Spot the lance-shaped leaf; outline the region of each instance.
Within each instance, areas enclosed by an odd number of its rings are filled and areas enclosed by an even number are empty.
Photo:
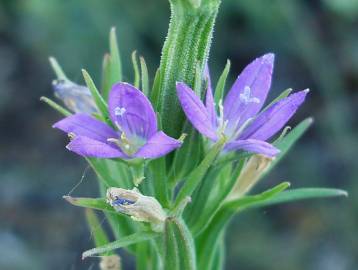
[[[137,88],[139,88],[140,78],[140,74],[139,67],[137,59],[137,52],[135,51],[133,51],[131,56],[133,68],[134,74],[134,80],[133,85]]]
[[[175,208],[179,206],[184,199],[191,196],[194,191],[200,183],[210,167],[213,163],[220,152],[224,146],[226,141],[226,137],[222,137],[209,151],[201,162],[187,177],[185,182],[183,186],[179,192],[176,198],[175,204]]]
[[[270,196],[265,198],[250,200],[239,199],[235,201],[230,202],[225,205],[226,208],[239,210],[240,209],[263,207],[278,204],[306,199],[322,198],[331,197],[338,197],[343,196],[347,198],[348,194],[345,190],[330,188],[300,188],[296,189],[288,190],[274,196]]]
[[[101,198],[87,198],[79,197],[63,196],[64,199],[73,205],[77,206],[82,207],[99,210],[120,214],[121,213],[116,212],[114,208],[107,203],[105,199]]]
[[[141,72],[142,90],[144,94],[148,97],[149,97],[149,80],[148,69],[144,58],[141,55],[140,60]]]
[[[39,100],[44,102],[51,107],[60,113],[65,116],[70,116],[72,113],[57,103],[50,99],[46,97],[42,96]]]
[[[108,122],[109,122],[109,119],[107,105],[105,101],[99,92],[95,84],[90,76],[86,70],[82,69],[82,73],[87,86],[90,91],[93,98],[98,109],[101,113],[104,119]]]
[[[98,218],[94,211],[91,209],[86,209],[85,211],[87,223],[88,223],[89,227],[95,243],[96,248],[97,247],[105,245],[109,243],[109,240],[106,233],[103,228],[102,229],[101,223]],[[102,255],[111,255],[114,253],[112,252],[108,252],[104,254]]]
[[[299,124],[283,138],[278,141],[274,142],[274,146],[278,148],[280,151],[279,155],[276,156],[270,167],[266,172],[266,173],[274,167],[285,155],[297,141],[298,141],[311,125],[313,123],[313,119],[312,118],[308,118],[304,120]]]
[[[227,223],[228,223],[235,213],[248,209],[268,206],[281,203],[289,202],[306,199],[321,198],[328,197],[347,196],[347,192],[338,189],[320,188],[304,188],[282,191],[288,187],[287,183],[283,183],[273,188],[258,195],[246,196],[241,198],[226,202],[211,221],[208,227],[200,236],[198,240],[199,262],[200,269],[207,269],[207,258],[212,256],[212,251],[211,247],[217,244],[216,235],[220,234]]]
[[[97,248],[95,248],[85,251],[82,255],[82,259],[95,255],[100,254],[114,250],[120,248],[145,241],[147,241],[159,236],[160,235],[159,233],[151,232],[139,232],[128,236],[122,237],[122,238],[118,240],[102,246]]]
[[[214,256],[215,249],[213,248],[217,245],[219,238],[217,237],[221,234],[235,212],[235,211],[226,207],[222,206],[222,208],[217,212],[213,218],[205,231],[201,233],[197,240],[198,259],[199,269],[210,269]],[[277,194],[285,189],[289,186],[289,183],[285,182],[273,188],[260,194],[252,196],[246,196],[241,199],[244,200],[243,205],[247,205],[251,202],[254,202],[268,198]]]
[[[224,100],[223,99],[225,88],[226,82],[230,68],[231,65],[230,60],[227,60],[226,66],[225,67],[221,75],[220,76],[216,86],[214,95],[215,97],[215,103],[218,105],[220,100]]]
[[[57,79],[62,80],[68,80],[68,79],[64,72],[62,68],[54,57],[49,57],[49,61],[51,66],[57,77]]]

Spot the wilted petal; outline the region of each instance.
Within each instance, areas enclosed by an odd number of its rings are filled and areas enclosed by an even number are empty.
[[[85,157],[108,158],[127,158],[127,156],[121,152],[121,151],[118,147],[99,141],[87,137],[81,136],[75,136],[71,141],[66,147],[67,149]]]
[[[153,135],[157,130],[157,122],[155,113],[151,104],[147,97],[142,92],[131,85],[126,83],[118,83],[113,86],[109,95],[109,99],[108,103],[111,120],[115,123],[117,123],[128,138],[134,137],[138,136],[142,138],[147,139]]]
[[[134,156],[136,157],[145,158],[157,158],[163,156],[177,148],[181,146],[182,142],[166,135],[164,132],[160,131],[156,133],[147,141],[147,143],[143,146],[142,146]]]
[[[188,119],[197,130],[204,135],[213,140],[217,140],[216,130],[212,124],[207,110],[202,102],[199,97],[197,97],[193,90],[189,88],[186,84],[182,83],[177,83],[177,92],[179,100],[181,104],[182,108]]]
[[[299,106],[303,103],[308,92],[308,89],[293,94],[277,102],[257,117],[240,136],[240,139],[246,139],[248,138],[260,140],[266,140],[270,138],[278,132],[296,112]]]
[[[274,54],[270,53],[256,59],[245,68],[238,77],[225,99],[224,106],[224,113],[225,119],[229,121],[228,126],[228,130],[235,130],[236,127],[244,123],[248,118],[252,117],[258,113],[262,107],[265,101],[270,88],[274,61]]]
[[[56,80],[52,82],[55,94],[56,98],[57,97],[63,101],[67,108],[76,113],[84,113],[91,114],[97,112],[97,109],[94,101],[89,89],[87,87],[73,83],[72,81],[66,80]]]
[[[57,128],[67,133],[72,133],[78,136],[83,136],[99,141],[106,143],[108,138],[115,138],[119,135],[110,127],[104,123],[88,115],[84,114],[76,114],[67,117],[59,121],[52,126],[55,128]]]
[[[255,153],[264,155],[270,157],[272,157],[276,155],[280,152],[277,148],[270,144],[264,141],[252,139],[249,139],[245,140],[239,140],[231,142],[224,148],[227,150],[242,150]]]
[[[213,127],[216,127],[217,125],[217,117],[214,100],[212,89],[210,74],[208,64],[206,64],[204,71],[204,78],[207,83],[207,88],[205,102],[205,106],[207,110],[209,117]]]

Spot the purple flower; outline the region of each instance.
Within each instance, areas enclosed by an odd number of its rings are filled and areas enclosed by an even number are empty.
[[[181,146],[181,141],[175,139],[168,136],[163,131],[158,131],[156,115],[150,102],[144,94],[133,86],[126,83],[118,83],[113,86],[109,96],[108,106],[110,118],[116,129],[86,114],[78,113],[63,119],[53,125],[54,128],[57,128],[69,134],[72,138],[71,142],[67,145],[68,149],[78,154],[86,157],[109,158],[121,158],[125,159],[138,158],[158,158]]]
[[[224,150],[243,150],[272,157],[279,153],[279,150],[265,141],[269,139],[279,131],[294,114],[298,108],[303,102],[308,91],[308,89],[290,95],[276,102],[263,112],[259,113],[263,106],[270,88],[274,61],[274,54],[270,53],[256,59],[246,67],[238,77],[231,89],[226,96],[223,105],[221,101],[218,105],[219,110],[219,114],[217,114],[212,92],[211,84],[208,69],[205,72],[205,76],[208,82],[208,87],[204,104],[186,84],[182,83],[177,83],[177,91],[180,103],[188,119],[197,130],[212,141],[217,141],[219,137],[223,134],[228,138],[228,142]]]

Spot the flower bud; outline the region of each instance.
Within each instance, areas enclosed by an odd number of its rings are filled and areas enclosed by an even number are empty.
[[[274,159],[274,158],[262,155],[256,154],[249,158],[248,162],[244,166],[239,176],[233,189],[228,198],[229,199],[240,197],[245,194],[257,183],[260,178],[267,170]]]
[[[52,84],[54,89],[55,96],[63,101],[67,108],[76,113],[82,113],[91,114],[97,112],[96,106],[92,96],[88,88],[74,83],[68,80],[54,80]]]
[[[117,211],[129,215],[133,219],[137,221],[149,222],[155,225],[162,225],[166,218],[166,214],[163,209],[159,202],[153,197],[147,196],[142,195],[137,189],[129,190],[119,188],[112,187],[107,190],[107,200],[110,205]]]

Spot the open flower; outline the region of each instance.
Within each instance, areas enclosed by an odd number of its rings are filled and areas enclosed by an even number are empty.
[[[274,61],[274,54],[270,53],[256,59],[246,67],[238,77],[231,89],[226,96],[223,105],[221,101],[218,105],[219,109],[219,115],[217,114],[213,97],[208,70],[205,75],[208,82],[208,87],[205,99],[205,105],[199,98],[187,85],[181,82],[177,83],[177,91],[180,103],[187,117],[192,124],[199,132],[213,141],[217,141],[219,137],[222,133],[228,138],[228,142],[224,149],[229,150],[243,150],[261,154],[272,157],[279,153],[279,150],[265,141],[269,139],[279,131],[294,114],[298,108],[303,102],[308,91],[308,89],[293,94],[276,102],[263,112],[259,113],[263,106],[270,88]]]
[[[78,154],[86,157],[109,158],[122,158],[126,159],[137,158],[158,158],[177,148],[181,145],[181,141],[175,139],[168,136],[163,131],[158,131],[156,115],[150,102],[144,94],[133,86],[126,83],[118,83],[113,86],[109,96],[108,106],[110,118],[115,129],[108,125],[86,114],[75,114],[61,120],[52,126],[69,134],[72,139],[67,146],[68,149]]]

